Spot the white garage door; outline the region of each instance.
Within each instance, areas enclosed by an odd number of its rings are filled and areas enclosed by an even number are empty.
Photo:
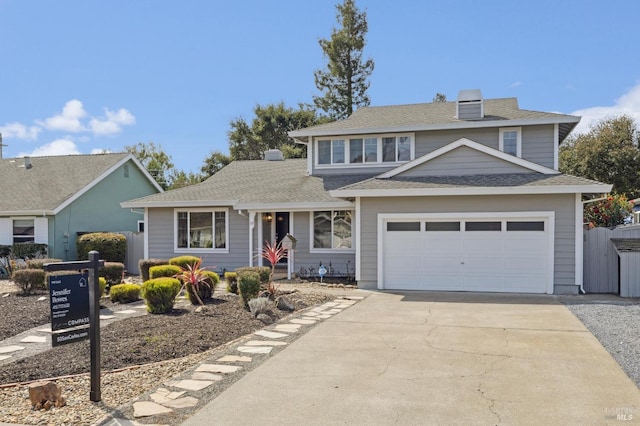
[[[469,216],[438,217],[430,215],[424,216],[381,218],[383,234],[382,249],[382,289],[505,292],[552,293],[553,231],[553,219],[548,216],[526,217],[528,216],[479,217]]]

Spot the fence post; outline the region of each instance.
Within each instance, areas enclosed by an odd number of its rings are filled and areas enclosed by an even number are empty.
[[[100,369],[100,317],[99,313],[100,309],[99,265],[99,253],[95,250],[88,252],[89,261],[90,265],[89,270],[89,303],[90,325],[90,358],[91,362],[90,381],[91,386],[90,395],[90,400],[94,402],[101,402]]]

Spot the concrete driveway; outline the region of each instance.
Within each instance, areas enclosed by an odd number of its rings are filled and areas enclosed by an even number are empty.
[[[454,293],[412,292],[408,293],[372,293],[369,297],[319,325],[237,382],[187,421],[184,425],[223,424],[254,425],[400,424],[405,425],[442,424],[488,425],[505,424],[573,424],[640,423],[640,391],[602,346],[574,316],[552,296]]]

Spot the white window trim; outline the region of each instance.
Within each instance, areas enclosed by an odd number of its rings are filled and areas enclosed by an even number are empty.
[[[18,236],[14,234],[14,221],[19,220],[32,220],[34,224],[33,241],[33,243],[37,243],[37,229],[36,231],[37,224],[36,217],[34,216],[27,216],[21,217],[17,216],[19,217],[10,217],[10,223],[11,240],[11,244],[16,244],[15,241],[15,237]]]
[[[145,230],[141,231],[141,224],[144,229],[146,221],[144,220],[138,220],[137,223],[137,232],[145,232],[143,231]]]
[[[229,253],[229,208],[174,208],[173,216],[174,230],[174,242],[173,246],[176,253],[192,253],[196,252],[219,253]],[[194,212],[208,212],[212,213],[214,232],[215,233],[215,219],[214,212],[225,212],[225,249],[215,248],[178,248],[178,212],[185,212],[189,213]],[[214,235],[214,241],[215,239],[215,234]]]
[[[309,212],[309,253],[355,253],[356,251],[355,245],[356,239],[356,218],[355,211],[350,209],[325,209],[327,211],[331,211],[332,221],[332,234],[333,232],[333,220],[334,212],[339,211],[352,211],[351,236],[351,248],[314,248],[314,215],[316,211],[325,211],[321,209]]]
[[[510,127],[506,128],[499,128],[499,150],[504,152],[504,133],[507,132],[513,132],[513,131],[517,132],[517,137],[516,156],[520,158],[522,157],[522,132],[521,127]]]
[[[313,150],[314,156],[313,163],[315,168],[322,169],[353,167],[365,167],[394,166],[412,161],[415,157],[415,133],[385,133],[383,134],[369,134],[345,136],[335,136],[317,137],[313,138]],[[382,139],[391,137],[396,137],[396,159],[397,157],[397,138],[402,137],[410,137],[410,159],[405,161],[384,162],[382,152]],[[364,154],[364,139],[377,138],[377,162],[366,162],[363,158],[363,163],[353,163],[349,162],[350,158],[350,139],[363,139],[363,156]],[[331,164],[319,164],[319,141],[329,141],[331,149],[330,153]],[[333,141],[344,140],[344,151],[345,163],[333,163]]]

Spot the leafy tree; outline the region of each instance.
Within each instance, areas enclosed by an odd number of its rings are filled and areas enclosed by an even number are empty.
[[[640,196],[640,161],[639,134],[634,119],[626,114],[618,117],[605,119],[590,128],[589,132],[569,138],[560,148],[559,157],[559,168],[561,172],[613,184],[612,192],[634,198]]]
[[[218,150],[214,150],[204,160],[203,166],[201,168],[202,175],[206,178],[211,176],[230,163],[232,160],[230,156],[225,154]]]
[[[433,99],[432,103],[441,102],[447,102],[446,95],[439,92],[437,92]]]
[[[626,223],[632,212],[632,203],[623,195],[609,195],[606,199],[591,203],[586,204],[584,210],[584,219],[590,228],[597,227],[614,227]]]
[[[298,109],[287,107],[282,103],[263,106],[257,105],[254,109],[255,116],[249,125],[243,117],[231,121],[229,134],[230,160],[251,160],[262,159],[265,151],[269,149],[281,149],[287,158],[302,158],[306,156],[305,146],[299,146],[286,134],[290,131],[319,124],[325,120],[317,115],[315,111],[307,106],[299,105]],[[226,158],[218,155],[216,159],[221,165]]]
[[[370,58],[363,60],[363,51],[365,44],[365,36],[368,30],[366,12],[360,12],[355,4],[355,0],[344,0],[344,3],[336,6],[337,11],[336,18],[340,28],[333,28],[330,40],[320,38],[319,43],[325,56],[328,60],[327,70],[316,70],[314,74],[316,88],[322,92],[323,96],[314,96],[313,100],[316,107],[324,111],[333,119],[344,119],[351,115],[356,107],[369,105],[370,99],[366,92],[370,84],[368,79],[374,68],[374,61]]]
[[[174,169],[170,174],[169,179],[169,185],[167,189],[176,189],[188,186],[202,182],[207,176],[206,176],[192,172],[187,173],[181,170]]]
[[[153,142],[145,143],[142,142],[132,146],[125,146],[126,151],[134,155],[154,178],[164,189],[168,189],[171,185],[170,177],[172,172],[176,172],[175,167],[170,156],[165,153],[161,145],[157,145]]]

